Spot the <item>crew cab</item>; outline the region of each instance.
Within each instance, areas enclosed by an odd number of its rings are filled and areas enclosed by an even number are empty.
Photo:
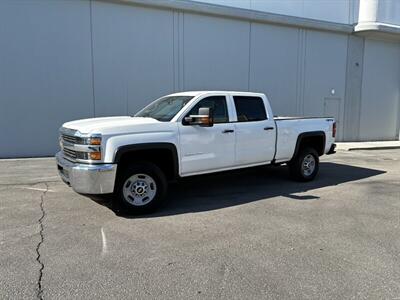
[[[132,116],[108,117],[85,119],[64,123],[60,129],[60,141],[61,151],[56,154],[57,167],[62,180],[73,188],[76,192],[84,194],[112,194],[121,208],[132,213],[148,213],[158,208],[165,198],[168,183],[183,177],[270,164],[287,164],[293,178],[300,181],[310,181],[317,175],[319,167],[319,155],[334,153],[336,128],[335,120],[330,117],[274,117],[266,95],[259,93],[223,91],[197,91],[176,93],[159,98]]]

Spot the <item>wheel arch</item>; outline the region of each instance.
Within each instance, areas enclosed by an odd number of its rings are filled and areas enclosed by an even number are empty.
[[[292,159],[296,157],[301,150],[302,149],[307,146],[314,148],[317,152],[319,156],[323,156],[325,149],[326,139],[325,132],[323,131],[313,131],[311,132],[306,132],[299,134],[299,135],[296,142],[295,149]]]
[[[127,145],[121,146],[117,148],[114,157],[114,163],[118,164],[118,169],[122,169],[120,166],[126,163],[144,161],[156,164],[165,174],[169,180],[174,180],[179,178],[179,165],[178,154],[176,146],[172,143],[163,142],[165,143],[144,143]]]

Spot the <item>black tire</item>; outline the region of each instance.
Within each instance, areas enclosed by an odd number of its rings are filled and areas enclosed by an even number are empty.
[[[316,150],[309,147],[307,147],[300,150],[296,157],[288,164],[291,176],[294,180],[299,181],[305,182],[313,180],[317,174],[319,170],[319,156]],[[307,156],[308,159],[310,154],[314,160],[314,168],[312,169],[303,168],[303,164]]]
[[[145,162],[135,163],[124,168],[118,175],[117,182],[114,191],[114,206],[118,213],[135,214],[135,215],[151,213],[157,210],[164,201],[167,191],[167,181],[165,176],[159,167],[154,164]],[[135,184],[144,184],[146,188],[149,192],[143,194],[144,199],[133,191],[134,190],[140,189],[140,186],[135,189]],[[150,195],[152,189],[155,194],[153,197],[146,199],[146,195]],[[141,201],[140,205],[135,205],[133,202],[137,203]],[[134,179],[128,182],[128,179],[132,179],[132,175]],[[150,181],[150,184],[147,184],[146,181]],[[129,197],[125,197],[127,193]]]

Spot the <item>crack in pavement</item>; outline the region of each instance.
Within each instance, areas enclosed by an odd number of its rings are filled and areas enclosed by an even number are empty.
[[[45,196],[49,189],[47,182],[44,182],[44,183],[46,187],[45,191],[42,193],[41,198],[40,207],[42,214],[38,221],[40,228],[39,232],[40,238],[39,242],[36,247],[36,251],[37,255],[36,260],[39,264],[40,266],[39,273],[39,277],[37,283],[37,298],[41,300],[43,300],[43,291],[42,280],[44,268],[44,264],[41,259],[41,257],[40,248],[44,241],[44,229],[43,222],[46,215],[46,213],[44,207],[44,200]]]

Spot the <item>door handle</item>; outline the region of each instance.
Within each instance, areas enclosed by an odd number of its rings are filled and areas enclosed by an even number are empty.
[[[226,129],[221,132],[223,133],[232,133],[235,131],[232,129]]]
[[[274,127],[265,127],[264,130],[274,130]]]

